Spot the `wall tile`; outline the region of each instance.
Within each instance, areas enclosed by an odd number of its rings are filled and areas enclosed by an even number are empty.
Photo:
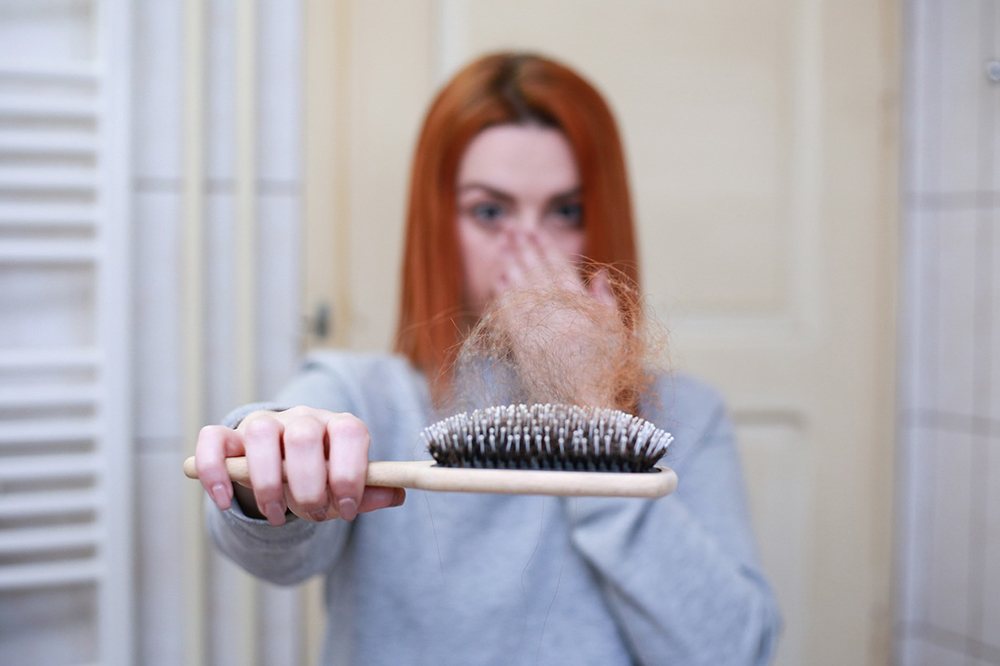
[[[987,483],[986,520],[984,557],[985,563],[982,589],[983,611],[981,633],[977,638],[994,647],[1000,652],[1000,435],[982,443],[989,448],[987,459],[988,476]]]
[[[259,2],[257,15],[259,40],[258,69],[258,177],[262,180],[297,181],[301,178],[302,72],[302,11],[300,2],[284,0],[264,0]]]
[[[989,338],[991,351],[989,356],[992,367],[989,374],[990,390],[989,402],[990,406],[990,416],[994,419],[1000,420],[1000,206],[993,208],[991,215],[991,236],[992,254],[990,261],[992,272],[992,277],[990,289],[991,307],[989,320],[990,334]],[[997,153],[997,167],[1000,172],[1000,149]]]
[[[182,365],[179,334],[180,302],[179,233],[181,197],[177,193],[139,192],[134,196],[135,216],[133,270],[133,291],[134,358],[133,381],[136,436],[143,441],[180,436],[182,423],[179,369]]]
[[[935,432],[909,422],[901,434],[901,448],[899,477],[904,495],[902,502],[905,509],[899,512],[901,538],[899,544],[899,550],[902,563],[899,573],[900,588],[897,600],[896,623],[910,623],[926,621],[929,607],[928,594],[928,582],[931,571],[931,549],[933,534],[929,518],[932,514],[934,496],[932,490],[937,472],[935,464]]]
[[[236,96],[235,84],[236,74],[236,29],[235,22],[236,4],[230,0],[211,0],[208,6],[207,91],[206,176],[212,180],[232,179],[235,174],[236,147],[235,138]]]
[[[260,587],[261,621],[263,626],[267,627],[266,638],[262,641],[260,662],[261,666],[298,666],[305,663],[303,633],[304,623],[301,591],[297,588],[280,587],[263,582]]]
[[[226,193],[208,194],[206,217],[206,253],[209,258],[206,268],[206,388],[207,394],[206,417],[209,422],[217,423],[237,404],[235,344],[236,337],[235,268],[235,200],[234,195]]]
[[[971,493],[969,480],[972,472],[971,435],[940,431],[934,433],[933,444],[934,476],[927,491],[931,495],[929,521],[924,529],[930,529],[929,564],[927,571],[927,596],[926,620],[934,625],[965,636],[968,628],[969,590],[970,499]]]
[[[996,194],[1000,194],[1000,82],[992,82],[984,76],[986,90],[983,97],[984,117],[988,120],[989,134],[981,143],[982,149],[992,149],[992,172],[985,181],[988,187]],[[983,8],[989,8],[992,13],[992,45],[988,40],[984,40],[981,61],[1000,60],[1000,5],[994,1],[988,0],[983,0]]]
[[[940,101],[941,105],[941,123],[940,190],[944,192],[973,192],[979,188],[978,148],[979,144],[979,100],[987,82],[982,75],[983,64],[980,49],[980,18],[981,2],[947,2],[941,21],[942,36]]]
[[[900,666],[968,666],[967,657],[963,652],[943,647],[929,641],[917,637],[907,638],[905,645],[905,649],[901,654]]]
[[[1000,54],[1000,7],[989,1],[910,0],[907,4],[909,40],[905,132],[908,188],[911,193],[963,193],[964,197],[936,198],[934,210],[927,208],[927,197],[910,197],[904,248],[902,364],[900,407],[909,415],[916,406],[920,423],[934,422],[936,410],[959,414],[947,427],[960,430],[973,413],[1000,419],[1000,213],[994,212],[992,222],[983,220],[983,211],[973,208],[977,193],[993,184],[995,197],[1000,188],[1000,85],[989,84],[983,74],[983,62]],[[917,427],[901,434],[905,510],[899,551],[902,562],[897,620],[905,629],[899,644],[899,664],[978,665],[997,662],[963,654],[968,646],[963,637],[971,633],[990,646],[1000,646],[1000,502],[1000,449],[995,441],[985,456],[986,437]],[[937,630],[933,643],[924,633]]]
[[[937,349],[938,367],[930,380],[938,383],[936,401],[930,407],[959,414],[972,414],[975,401],[975,356],[974,343],[976,275],[976,210],[943,211],[938,214],[937,244],[939,253],[936,278],[938,283],[937,334]]]
[[[900,408],[909,412],[920,409],[933,409],[937,404],[938,389],[936,378],[938,360],[937,329],[939,302],[937,259],[939,226],[937,212],[914,209],[909,216],[904,235],[903,258],[903,284],[908,286],[901,293],[902,321],[911,323],[901,327]]]
[[[172,0],[153,0],[136,3],[134,8],[133,63],[133,111],[134,177],[139,178],[177,179],[181,175],[183,60],[182,10],[183,3]]]
[[[993,393],[991,386],[991,364],[994,349],[1000,351],[995,345],[993,329],[998,322],[994,305],[997,294],[993,271],[993,262],[995,251],[994,237],[999,233],[992,223],[992,212],[986,207],[976,210],[975,238],[974,236],[975,257],[972,269],[975,276],[975,283],[970,297],[973,309],[973,352],[975,359],[973,414],[987,419],[994,408],[992,396],[1000,396],[1000,393]]]
[[[185,595],[184,586],[177,583],[185,579],[184,560],[178,547],[183,541],[186,521],[190,519],[178,507],[184,506],[183,483],[189,483],[179,472],[182,455],[170,453],[140,453],[136,459],[136,486],[144,491],[137,494],[136,512],[138,548],[136,557],[138,662],[146,666],[173,666],[184,663],[184,641]]]
[[[213,619],[208,631],[209,666],[242,666],[258,663],[254,656],[257,645],[246,638],[254,631],[252,617],[260,602],[253,594],[259,583],[210,544],[208,557],[209,605],[208,615]]]
[[[299,198],[279,195],[259,195],[258,200],[258,235],[257,307],[258,377],[257,388],[260,398],[271,397],[288,379],[299,363],[302,324],[300,275],[301,269],[300,240],[299,236],[301,211]]]
[[[974,646],[968,652],[969,655],[964,663],[964,666],[995,666],[1000,663],[1000,650],[996,650],[988,647]]]
[[[898,666],[916,666],[921,654],[921,650],[923,646],[920,640],[910,635],[908,630],[905,628],[897,633],[894,648],[894,658],[892,662]]]
[[[936,188],[939,176],[936,168],[940,151],[940,98],[941,76],[939,55],[941,46],[941,0],[915,0],[905,4],[906,10],[905,38],[906,42],[904,100],[906,115],[903,125],[905,188],[909,193],[923,193]]]

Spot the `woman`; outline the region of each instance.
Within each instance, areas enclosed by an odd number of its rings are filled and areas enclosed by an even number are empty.
[[[659,378],[655,391],[636,397],[632,406],[676,435],[671,463],[682,481],[678,493],[658,501],[414,493],[407,503],[403,491],[363,486],[368,459],[411,459],[421,455],[418,434],[455,392],[452,371],[458,341],[492,302],[522,288],[555,288],[584,296],[628,317],[629,306],[601,272],[587,276],[589,262],[617,267],[637,282],[636,252],[623,156],[613,118],[599,94],[577,74],[549,59],[500,53],[473,62],[441,90],[424,123],[413,166],[396,355],[315,354],[273,404],[247,406],[231,414],[226,425],[205,427],[196,448],[199,475],[214,504],[207,507],[210,531],[221,549],[251,573],[287,585],[317,574],[327,575],[328,628],[322,664],[572,663],[577,664],[765,664],[770,658],[779,625],[774,600],[757,564],[731,428],[717,394],[688,378]],[[563,367],[583,403],[615,401],[592,372],[600,360],[575,358]],[[224,471],[224,457],[246,454],[254,489],[233,488]],[[287,484],[281,484],[281,457],[287,462]]]

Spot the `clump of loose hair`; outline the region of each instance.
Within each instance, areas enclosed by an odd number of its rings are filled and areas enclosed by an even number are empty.
[[[625,275],[606,266],[596,269],[587,266],[588,283],[602,273],[618,306],[603,303],[586,292],[557,288],[534,288],[511,291],[492,302],[460,345],[452,377],[450,407],[455,411],[466,411],[490,405],[517,403],[556,403],[613,408],[636,414],[641,396],[650,388],[655,377],[664,371],[667,334],[661,324],[647,316],[638,290]]]

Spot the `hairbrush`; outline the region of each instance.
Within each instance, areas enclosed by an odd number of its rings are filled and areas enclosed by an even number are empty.
[[[562,405],[538,404],[490,407],[450,416],[426,427],[420,435],[433,460],[369,462],[366,485],[410,488],[437,491],[513,494],[636,497],[661,497],[675,490],[678,476],[669,468],[654,465],[665,453],[673,437],[648,421],[620,410]],[[250,485],[246,458],[233,458],[226,460],[231,479],[246,486]],[[183,463],[187,477],[197,478],[193,457]]]

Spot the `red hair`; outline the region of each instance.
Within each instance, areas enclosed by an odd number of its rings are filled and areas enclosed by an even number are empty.
[[[463,280],[456,226],[456,181],[459,162],[469,142],[482,130],[492,125],[536,123],[562,130],[573,150],[581,178],[581,196],[587,260],[613,266],[638,287],[638,263],[623,149],[611,110],[596,89],[568,67],[537,55],[500,53],[483,57],[466,66],[438,94],[426,116],[413,160],[402,271],[402,295],[395,347],[426,375],[438,398],[446,389],[464,327]],[[622,312],[628,320],[635,312]]]

